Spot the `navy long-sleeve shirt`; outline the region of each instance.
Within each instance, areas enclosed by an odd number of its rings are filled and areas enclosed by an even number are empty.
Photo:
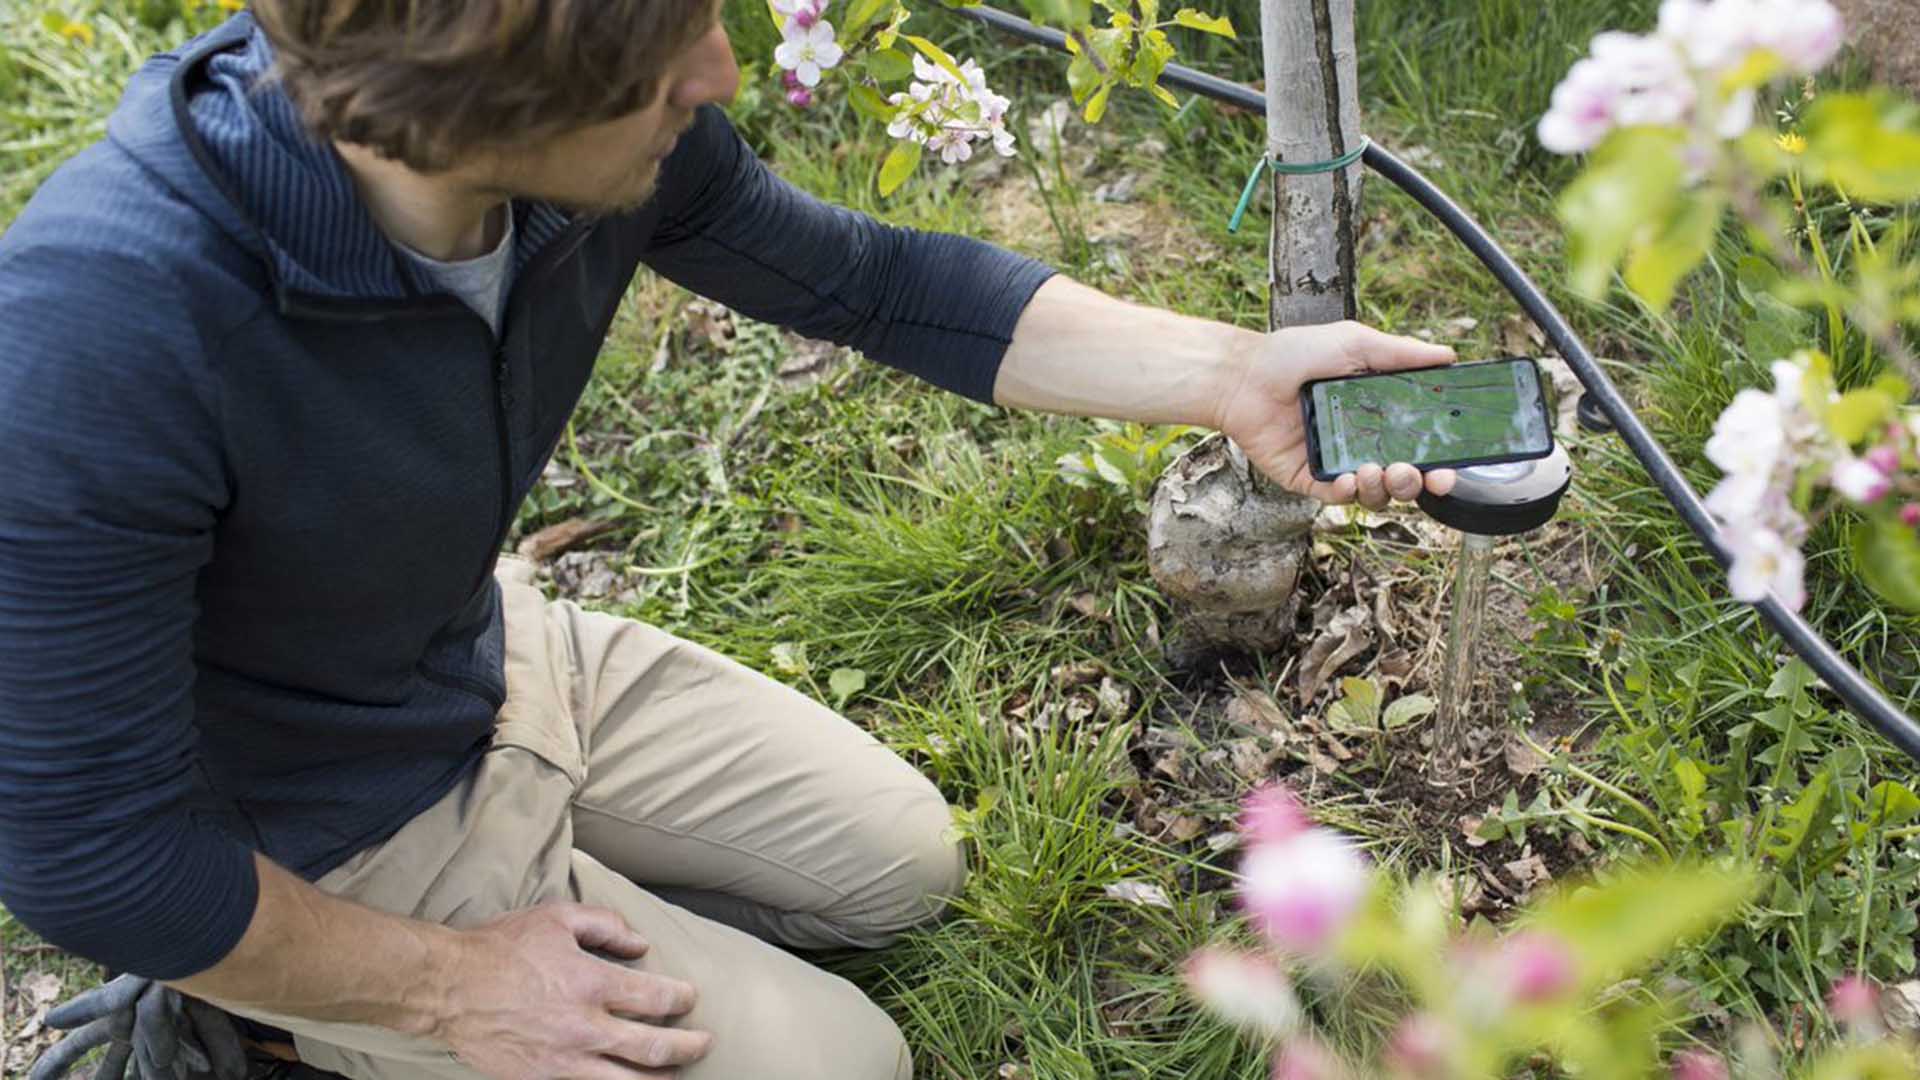
[[[335,153],[303,135],[293,105],[267,80],[273,51],[245,14],[178,53],[155,58],[133,80],[104,140],[60,169],[0,240],[0,902],[47,939],[112,967],[161,978],[183,977],[219,961],[247,928],[257,896],[253,850],[312,878],[387,835],[452,788],[485,750],[504,691],[499,610],[490,571],[511,520],[561,434],[630,278],[643,266],[748,314],[842,344],[984,401],[1019,314],[1050,270],[967,238],[896,229],[813,200],[768,172],[715,109],[706,108],[663,166],[657,196],[636,212],[591,221],[544,204],[517,202],[513,285],[500,333],[436,285],[373,225]]]

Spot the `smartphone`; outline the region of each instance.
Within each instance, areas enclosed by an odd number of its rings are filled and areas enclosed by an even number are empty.
[[[1423,469],[1521,461],[1543,457],[1553,450],[1552,421],[1538,365],[1532,359],[1515,357],[1445,366],[1309,381],[1301,389],[1310,469],[1316,480],[1329,481],[1369,463],[1381,465],[1405,461]]]

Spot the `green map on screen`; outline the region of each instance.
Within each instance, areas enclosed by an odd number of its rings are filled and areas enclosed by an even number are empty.
[[[1316,431],[1323,470],[1335,474],[1351,472],[1368,463],[1383,465],[1398,462],[1432,465],[1499,457],[1544,454],[1552,447],[1548,419],[1534,365],[1528,361],[1443,367],[1317,383],[1312,388]]]

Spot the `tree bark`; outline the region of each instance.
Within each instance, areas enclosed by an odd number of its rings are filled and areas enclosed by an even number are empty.
[[[1157,485],[1149,517],[1149,567],[1180,616],[1176,641],[1186,651],[1223,647],[1244,651],[1268,651],[1288,642],[1299,602],[1295,589],[1318,503],[1286,492],[1251,467],[1237,447],[1215,436],[1175,463]],[[1331,161],[1355,148],[1360,138],[1353,0],[1262,0],[1262,27],[1270,156],[1280,163]],[[1269,329],[1335,321],[1354,316],[1354,229],[1361,165],[1302,177],[1270,173]]]

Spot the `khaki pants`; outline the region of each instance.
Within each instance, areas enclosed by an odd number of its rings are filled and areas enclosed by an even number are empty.
[[[651,945],[636,967],[689,981],[699,989],[698,1004],[679,1024],[715,1034],[710,1055],[680,1073],[687,1080],[904,1080],[912,1075],[907,1049],[893,1022],[854,986],[782,950],[881,946],[932,915],[963,884],[964,860],[946,834],[949,810],[927,779],[867,734],[809,698],[696,645],[649,626],[547,601],[528,586],[504,583],[508,694],[492,747],[471,777],[387,841],[356,855],[320,880],[320,889],[376,908],[462,928],[542,902],[569,900],[606,906],[620,913]],[[259,1018],[290,1030],[304,1062],[360,1080],[476,1077],[440,1046],[382,1029],[265,1015]]]

